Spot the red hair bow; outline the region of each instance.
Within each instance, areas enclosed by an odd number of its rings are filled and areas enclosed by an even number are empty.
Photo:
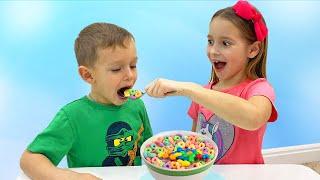
[[[254,27],[256,35],[258,41],[263,41],[267,35],[268,34],[268,30],[265,23],[264,23],[262,19],[262,15],[248,2],[244,0],[239,0],[233,7],[234,12],[239,16],[244,19],[247,20],[252,20],[254,24]]]

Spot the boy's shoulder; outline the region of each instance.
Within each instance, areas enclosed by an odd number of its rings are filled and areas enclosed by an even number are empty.
[[[138,112],[136,111],[141,112],[147,111],[146,110],[146,108],[144,103],[143,100],[139,99],[134,100],[128,99],[128,100],[124,105],[125,109],[130,109],[131,113],[133,111]]]
[[[61,109],[65,111],[72,111],[82,109],[84,107],[89,105],[87,101],[87,99],[85,95],[84,97],[82,97],[78,99],[72,101],[63,106]]]
[[[142,99],[138,98],[140,99],[131,100],[133,99],[128,99],[127,103],[126,101],[127,105],[131,106],[135,106],[144,107],[145,105]]]
[[[85,96],[83,97],[75,100],[63,106],[60,110],[61,113],[61,111],[71,119],[77,119],[86,115],[94,113],[95,114],[98,112],[112,114],[112,113],[116,113],[137,114],[145,114],[146,112],[146,108],[143,101],[140,99],[133,100],[129,99],[125,103],[120,106],[110,105],[103,105],[92,101]],[[96,110],[101,109],[98,111]]]
[[[69,103],[62,107],[62,109],[69,111],[77,110],[85,108],[102,108],[119,109],[109,106],[103,106],[103,105],[92,102],[85,96],[84,97],[77,99]],[[120,107],[126,108],[145,109],[145,105],[143,101],[141,99],[131,100],[133,99],[129,99]]]

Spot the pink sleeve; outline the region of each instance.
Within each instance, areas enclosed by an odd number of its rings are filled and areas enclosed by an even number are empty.
[[[272,111],[271,115],[269,119],[269,122],[273,122],[277,119],[278,115],[277,111],[274,104],[275,102],[275,93],[273,88],[266,80],[261,78],[262,79],[255,80],[248,88],[246,94],[246,99],[248,99],[253,96],[264,96],[268,98],[272,104]]]
[[[190,106],[188,111],[188,115],[195,121],[197,120],[197,116],[199,109],[199,104],[198,104],[194,102],[192,102]]]

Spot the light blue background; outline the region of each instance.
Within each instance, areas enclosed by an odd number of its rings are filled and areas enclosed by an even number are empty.
[[[0,9],[0,148],[0,168],[2,179],[13,179],[19,170],[18,162],[21,154],[29,142],[42,130],[46,127],[56,113],[63,105],[88,93],[89,88],[79,77],[77,73],[77,66],[73,50],[73,43],[80,30],[89,24],[102,21],[114,23],[127,29],[135,35],[138,51],[139,60],[138,67],[139,74],[136,88],[142,88],[149,82],[155,78],[162,77],[185,81],[191,81],[203,84],[207,83],[210,75],[210,64],[205,54],[207,41],[208,24],[212,15],[216,10],[233,4],[234,2],[217,2],[213,1],[201,2],[168,2],[83,2],[79,3],[69,2],[0,2]],[[276,105],[279,113],[278,122],[269,124],[266,133],[263,147],[267,148],[296,145],[320,142],[320,118],[319,111],[320,103],[319,88],[320,64],[319,53],[320,3],[316,1],[280,1],[252,1],[265,16],[269,29],[268,77],[275,89],[277,97]],[[179,97],[172,97],[162,100],[144,97],[153,129],[155,133],[167,130],[191,128],[191,121],[186,114],[190,102],[187,98]],[[64,161],[61,166],[66,166]]]

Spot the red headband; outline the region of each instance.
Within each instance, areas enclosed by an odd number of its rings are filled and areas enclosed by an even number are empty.
[[[258,41],[263,41],[267,35],[268,34],[268,30],[265,23],[264,23],[262,19],[262,15],[248,2],[244,0],[239,0],[233,7],[234,12],[239,16],[244,19],[247,20],[252,20],[253,24],[254,22],[254,27],[256,35]]]

